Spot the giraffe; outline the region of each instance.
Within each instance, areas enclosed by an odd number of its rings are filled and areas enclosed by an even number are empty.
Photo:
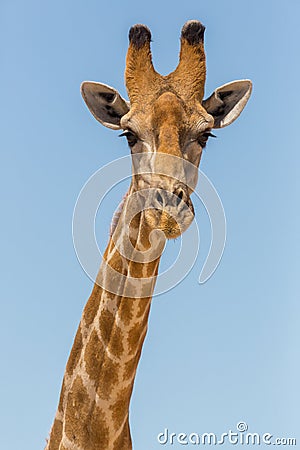
[[[186,23],[182,28],[179,61],[177,68],[165,77],[156,72],[153,65],[150,46],[151,32],[145,25],[138,24],[130,28],[125,74],[126,86],[129,98],[129,103],[111,86],[94,82],[83,82],[81,86],[82,96],[92,114],[102,125],[115,130],[123,130],[122,135],[126,136],[132,154],[132,178],[130,187],[115,221],[110,238],[94,287],[85,307],[66,367],[57,411],[45,450],[131,450],[132,446],[129,424],[129,406],[136,372],[147,330],[148,318],[161,255],[166,239],[175,238],[184,232],[191,223],[194,216],[193,206],[190,196],[197,182],[197,172],[202,152],[213,128],[222,128],[232,123],[239,115],[245,106],[251,94],[252,84],[250,80],[239,80],[224,85],[216,89],[211,96],[203,101],[206,70],[204,43],[204,27],[199,21],[193,20]]]

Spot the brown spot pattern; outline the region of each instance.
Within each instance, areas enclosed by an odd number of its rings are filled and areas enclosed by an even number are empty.
[[[142,323],[138,323],[130,329],[129,333],[128,334],[128,338],[129,353],[131,354],[135,354],[136,352],[141,346],[143,342],[143,338],[145,337],[146,332],[147,320],[143,319],[145,320],[142,320]]]
[[[55,419],[55,420],[52,427],[49,441],[49,445],[48,450],[58,450],[61,441],[62,435],[63,425],[61,420]]]
[[[74,443],[78,445],[82,444],[86,433],[85,426],[86,420],[88,416],[89,410],[90,400],[87,392],[82,382],[81,378],[77,376],[74,381],[72,386],[69,391],[66,408],[65,417],[65,432],[69,440]]]
[[[95,383],[99,378],[102,363],[103,363],[104,354],[103,350],[103,346],[97,334],[96,330],[93,330],[90,337],[85,350],[84,354],[84,358],[86,365],[86,369],[87,373]]]
[[[109,342],[114,324],[115,318],[113,314],[108,310],[104,308],[101,312],[99,320],[99,326],[102,340],[106,346]]]
[[[132,262],[130,266],[130,272],[133,277],[139,278],[143,278],[143,269],[145,264],[144,263],[140,263]]]
[[[127,262],[117,251],[115,255],[112,259],[108,260],[108,264],[116,271],[125,275],[127,274]]]
[[[148,319],[151,303],[151,299],[150,297],[146,297],[140,300],[139,299],[139,304],[137,312],[137,319],[140,319],[141,317],[146,315],[146,319]]]
[[[89,434],[90,438],[90,447],[87,448],[92,448],[96,450],[103,450],[109,448],[109,430],[105,422],[105,416],[103,411],[99,408],[94,403],[91,412],[89,420],[88,429]]]
[[[74,382],[69,394],[66,412],[65,432],[69,440],[75,444],[85,449],[101,450],[106,449],[109,443],[109,431],[106,425],[103,411],[97,407],[94,400],[91,402],[80,377],[77,377]]]
[[[105,400],[109,399],[113,388],[118,383],[119,379],[118,373],[120,366],[119,364],[114,362],[107,358],[106,358],[101,368],[101,373],[99,379],[97,390],[99,397]]]
[[[125,326],[129,325],[132,320],[133,316],[133,311],[134,301],[138,301],[135,299],[130,299],[132,298],[123,297],[121,301],[119,308],[119,315],[121,318]]]
[[[125,364],[124,372],[123,381],[125,381],[131,378],[133,374],[136,370],[140,355],[140,350],[136,355]]]
[[[132,444],[130,434],[129,424],[128,421],[127,421],[122,431],[114,443],[113,450],[128,450],[132,449]]]
[[[93,322],[98,310],[100,303],[101,296],[102,292],[102,288],[101,288],[96,284],[86,305],[84,309],[83,316],[86,326],[89,327],[92,323]]]
[[[113,403],[113,405],[109,408],[112,412],[112,416],[114,424],[115,430],[119,430],[121,426],[124,419],[128,413],[128,411],[130,396],[132,389],[128,389],[121,391],[119,395],[119,400]]]
[[[115,325],[110,341],[108,349],[109,349],[111,353],[120,358],[122,354],[124,351],[124,347],[122,341],[122,334],[120,329]]]
[[[76,334],[72,348],[67,364],[66,368],[66,372],[70,375],[72,375],[73,371],[77,365],[79,361],[82,349],[83,342],[82,341],[82,336],[80,327],[79,327]]]

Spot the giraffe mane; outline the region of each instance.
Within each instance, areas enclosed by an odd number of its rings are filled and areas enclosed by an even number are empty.
[[[129,190],[128,190],[119,204],[117,208],[114,213],[111,223],[110,228],[110,232],[109,234],[110,238],[111,238],[116,228],[122,212],[126,199],[127,198],[129,194]]]

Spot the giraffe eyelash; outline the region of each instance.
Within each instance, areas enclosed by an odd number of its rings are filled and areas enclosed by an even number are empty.
[[[208,137],[206,138],[210,137],[217,138],[217,136],[210,132],[206,132],[202,134],[204,135],[202,136]]]
[[[206,132],[202,133],[200,137],[199,137],[197,141],[200,146],[204,149],[208,140],[209,137],[217,138],[218,137],[209,131]]]
[[[125,130],[123,133],[119,134],[119,137],[125,137],[123,136],[127,137],[129,134],[135,134],[133,132],[129,130]]]
[[[119,135],[119,137],[124,137],[124,135],[127,139],[127,140],[129,147],[133,147],[138,141],[138,139],[136,135],[131,131],[129,130],[125,130],[124,132]]]

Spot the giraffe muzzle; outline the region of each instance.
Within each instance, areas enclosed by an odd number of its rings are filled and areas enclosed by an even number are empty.
[[[145,214],[146,219],[153,228],[163,230],[167,239],[175,238],[182,234],[188,227],[194,219],[194,210],[192,202],[185,186],[178,186],[171,191],[166,189],[160,188],[153,189],[151,197],[148,202]]]

